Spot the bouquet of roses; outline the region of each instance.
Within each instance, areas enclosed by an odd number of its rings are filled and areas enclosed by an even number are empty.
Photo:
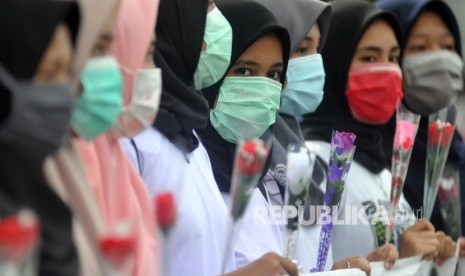
[[[455,129],[455,110],[453,106],[442,110],[437,113],[430,115],[429,120],[429,127],[427,153],[425,176],[424,201],[423,199],[424,212],[424,216],[426,219],[430,219],[438,191],[439,184],[441,179],[449,151],[452,139]]]
[[[135,251],[135,238],[131,231],[130,224],[121,221],[116,227],[115,231],[101,238],[99,242],[101,252],[105,260],[104,265],[105,275],[120,276],[132,275],[134,273]]]
[[[388,212],[389,224],[386,229],[386,243],[389,243],[393,232],[394,222],[399,201],[404,185],[405,179],[407,174],[414,143],[418,129],[419,123],[421,116],[413,113],[400,103],[397,110],[396,129],[394,140],[391,171],[392,175],[392,182],[390,198],[390,203]]]
[[[295,252],[295,248],[298,238],[298,232],[297,232],[300,214],[298,210],[304,206],[307,199],[308,192],[313,172],[313,168],[315,163],[315,154],[311,153],[305,146],[295,145],[291,145],[288,150],[287,157],[287,188],[285,196],[285,206],[293,208],[298,211],[294,217],[286,217],[287,221],[285,249],[286,248],[285,256],[290,259],[294,259]]]
[[[19,214],[0,219],[0,275],[9,276],[32,275],[37,275],[37,254],[36,250],[38,246],[40,231],[39,223],[35,215],[31,211],[23,210],[18,213]]]
[[[262,140],[257,138],[247,141],[240,141],[237,146],[235,157],[235,163],[233,169],[231,188],[232,204],[231,208],[232,224],[228,233],[222,270],[224,275],[228,257],[232,247],[233,239],[236,230],[237,222],[244,214],[253,190],[257,187],[261,177],[264,165],[265,164],[269,154],[270,145],[266,145]]]
[[[330,157],[328,166],[327,185],[325,195],[325,206],[329,207],[329,213],[327,217],[332,218],[333,214],[332,213],[333,208],[339,206],[344,188],[356,148],[354,142],[356,137],[353,133],[347,132],[342,132],[334,131],[333,134],[331,144]],[[312,269],[311,272],[321,272],[324,270],[334,228],[333,219],[329,219],[329,221],[323,222],[320,234],[320,238],[317,262],[317,267]]]
[[[445,231],[447,235],[451,236],[456,242],[461,235],[461,210],[460,187],[460,174],[459,169],[450,164],[446,164],[443,175],[440,181],[438,192],[438,199],[439,199],[441,208],[440,208],[444,223],[445,227]]]

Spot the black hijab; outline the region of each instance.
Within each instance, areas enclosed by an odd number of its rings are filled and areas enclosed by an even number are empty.
[[[154,126],[159,130],[174,144],[184,152],[191,152],[198,147],[198,141],[193,133],[194,129],[206,127],[208,119],[208,106],[201,93],[192,89],[193,77],[201,52],[208,6],[208,0],[160,0],[159,13],[156,29],[156,40],[154,58],[155,64],[164,71],[162,75],[163,87],[159,111]]]
[[[0,63],[15,77],[19,79],[27,79],[33,76],[55,30],[56,22],[63,21],[67,24],[75,40],[79,21],[79,16],[77,12],[67,12],[70,3],[55,3],[52,1],[19,1],[7,0],[1,2],[0,17],[0,32],[2,35],[2,41],[0,44]],[[9,103],[11,100],[9,94],[4,91],[4,89],[0,89],[0,125],[9,112],[10,107]],[[67,13],[64,18],[63,12]]]
[[[43,173],[43,162],[46,156],[35,156],[21,148],[20,144],[0,142],[0,218],[17,213],[22,208],[32,209],[38,216],[41,227],[41,234],[39,256],[39,275],[77,275],[78,261],[72,238],[72,218],[69,209],[49,187]],[[0,32],[2,39],[0,46],[0,64],[16,78],[31,82],[44,53],[48,47],[56,28],[59,23],[67,23],[74,38],[79,25],[79,13],[76,3],[71,1],[29,0],[8,0],[0,2]],[[0,129],[2,121],[10,115],[11,92],[4,85],[0,84]]]
[[[376,3],[381,8],[392,12],[398,17],[404,32],[404,43],[401,47],[404,49],[412,29],[423,11],[428,10],[437,13],[442,19],[451,32],[455,39],[456,48],[458,53],[461,54],[461,44],[459,28],[455,17],[452,11],[445,2],[437,0],[428,1],[422,0],[384,0]],[[404,194],[411,207],[415,210],[422,208],[423,204],[425,165],[428,135],[428,117],[422,117],[413,150],[408,172],[405,183],[404,190]],[[460,170],[461,178],[461,183],[465,183],[465,144],[456,130],[453,138],[447,162]],[[393,142],[396,126],[396,121],[394,117],[382,128],[383,138],[383,147],[387,157],[386,163],[391,164]],[[431,221],[438,230],[444,230],[444,225],[440,211],[439,203],[437,200],[431,217]],[[465,222],[465,189],[461,188],[462,208],[462,221]],[[465,232],[465,223],[462,223],[462,232]]]
[[[399,42],[401,38],[401,32],[396,18],[388,12],[384,12],[369,2],[362,0],[341,0],[332,2],[332,18],[329,33],[322,53],[326,75],[323,101],[314,113],[305,115],[301,125],[305,140],[316,140],[330,142],[333,130],[354,132],[357,137],[355,144],[357,148],[354,159],[370,171],[374,173],[379,173],[386,167],[381,135],[380,126],[364,124],[356,120],[352,115],[345,96],[348,74],[355,51],[361,38],[368,27],[377,19],[385,19],[393,29]]]
[[[2,41],[0,44],[0,60],[4,67],[8,68],[9,72],[18,79],[28,79],[33,76],[51,39],[54,34],[57,23],[61,22],[66,23],[70,30],[74,40],[78,31],[79,17],[76,6],[72,12],[69,7],[77,4],[64,1],[41,1],[7,0],[1,2],[0,19],[3,24],[0,24],[0,32],[2,35]]]
[[[230,68],[245,50],[261,37],[269,33],[277,33],[281,40],[283,45],[283,56],[284,68],[280,82],[284,84],[289,56],[290,45],[288,32],[281,26],[277,22],[274,16],[262,5],[252,1],[244,0],[220,0],[216,2],[218,8],[231,25],[233,32],[233,41]],[[236,145],[237,144],[230,143],[222,138],[214,128],[209,120],[206,128],[197,131],[202,140],[210,157],[215,178],[220,190],[226,193],[230,192],[230,188]],[[208,102],[210,109],[212,109],[220,88],[227,73],[226,73],[220,81],[213,85],[202,90],[202,92]],[[267,172],[270,161],[270,157],[263,171]],[[270,129],[266,135],[272,135],[272,126]]]

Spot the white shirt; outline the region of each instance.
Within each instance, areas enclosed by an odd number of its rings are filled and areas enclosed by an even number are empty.
[[[198,148],[186,156],[177,148],[161,133],[157,129],[150,128],[134,138],[138,151],[138,157],[133,146],[127,138],[120,141],[125,152],[141,173],[151,195],[166,191],[171,191],[175,192],[178,215],[177,221],[170,238],[170,249],[171,271],[172,275],[192,275],[205,276],[220,275],[224,252],[228,222],[228,214],[226,206],[222,199],[213,175],[209,158],[204,146],[200,143]],[[228,272],[235,270],[232,253],[226,268]]]
[[[283,238],[279,222],[276,218],[280,214],[274,212],[271,206],[267,201],[259,189],[255,188],[252,194],[248,205],[243,217],[239,220],[234,242],[234,251],[237,268],[244,267],[269,252],[273,252],[279,255],[283,255]],[[228,206],[230,206],[231,197],[223,192],[222,196]]]

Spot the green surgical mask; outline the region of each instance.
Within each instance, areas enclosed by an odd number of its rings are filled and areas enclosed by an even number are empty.
[[[226,77],[220,89],[216,108],[210,111],[210,120],[213,126],[222,138],[232,143],[237,143],[241,140],[248,140],[262,136],[269,127],[275,122],[276,114],[279,108],[282,88],[282,84],[276,81],[263,77]]]
[[[195,89],[202,89],[212,85],[219,81],[224,75],[229,67],[232,49],[232,29],[229,23],[218,8],[214,8],[207,16],[204,37],[204,41],[206,45],[205,51],[202,51],[199,60],[194,76],[194,83]]]
[[[116,59],[113,57],[104,57],[92,58],[88,60],[81,76],[81,83],[83,87],[83,92],[76,105],[72,118],[72,128],[80,137],[88,140],[92,140],[108,130],[115,124],[123,109],[123,82]]]

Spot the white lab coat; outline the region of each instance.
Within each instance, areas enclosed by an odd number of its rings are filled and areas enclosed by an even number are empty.
[[[226,237],[228,217],[227,208],[222,199],[213,175],[209,158],[205,148],[202,144],[191,153],[185,155],[176,147],[158,130],[150,128],[134,138],[138,152],[138,156],[134,147],[128,139],[121,140],[122,148],[141,173],[151,196],[164,191],[171,191],[175,193],[178,213],[176,225],[171,235],[170,242],[170,249],[171,271],[172,275],[192,275],[205,276],[220,275]],[[233,254],[230,255],[226,271],[231,271],[235,270]]]

